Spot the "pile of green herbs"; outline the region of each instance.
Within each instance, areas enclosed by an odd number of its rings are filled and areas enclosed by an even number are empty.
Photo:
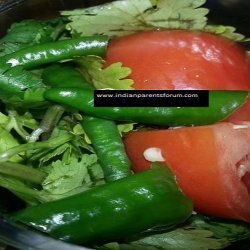
[[[63,113],[57,123],[52,125],[51,130],[39,132],[42,128],[41,124],[46,123],[45,116],[51,105],[47,102],[37,106],[30,102],[32,96],[39,96],[43,103],[42,95],[44,87],[41,78],[43,68],[28,70],[17,69],[8,74],[0,66],[1,76],[11,81],[16,78],[31,82],[30,86],[37,84],[41,88],[33,89],[27,89],[23,99],[14,96],[2,97],[0,117],[0,186],[10,191],[25,202],[28,206],[32,206],[66,197],[105,183],[102,170],[91,144],[79,122],[82,118],[80,114],[70,110]],[[28,20],[12,24],[5,36],[0,39],[0,57],[29,46],[50,41],[54,41],[70,37],[100,34],[107,35],[111,38],[144,30],[161,29],[176,29],[203,30],[221,35],[236,41],[247,41],[243,35],[236,33],[234,27],[213,25],[208,24],[206,15],[209,11],[201,6],[206,2],[202,0],[167,0],[122,0],[99,6],[79,10],[63,11],[60,18],[48,21]],[[170,231],[151,232],[138,239],[132,239],[126,243],[119,244],[115,242],[104,245],[100,249],[134,250],[147,249],[153,250],[160,249],[220,249],[227,246],[236,241],[250,238],[250,226],[246,224],[213,218],[194,214],[186,223]],[[103,70],[104,60],[96,56],[86,56],[78,60],[79,68],[86,79],[94,85],[96,89],[132,89],[133,82],[129,77],[131,69],[124,67],[119,62],[111,65]],[[121,135],[133,129],[134,124],[117,124]],[[6,208],[1,206],[1,213],[7,213]]]

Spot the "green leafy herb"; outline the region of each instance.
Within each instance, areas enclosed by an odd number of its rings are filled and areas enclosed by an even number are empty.
[[[156,6],[158,1],[159,0],[150,0],[151,4],[154,6]]]
[[[51,162],[48,166],[43,166],[38,169],[20,164],[16,164],[12,162],[6,162],[0,163],[0,186],[7,188],[30,205],[35,205],[37,204],[64,198],[86,190],[96,185],[104,184],[104,178],[102,169],[97,161],[97,156],[94,154],[81,154],[81,158],[79,161],[75,154],[71,154],[69,160],[66,161],[62,158]],[[35,176],[38,183],[42,187],[38,189],[29,184],[35,180],[30,176]],[[13,169],[20,169],[20,171],[12,173]],[[22,169],[26,172],[20,172]],[[44,180],[40,182],[42,177]],[[6,172],[6,167],[8,171]]]
[[[5,129],[9,132],[12,130],[14,130],[22,139],[27,140],[29,136],[29,134],[26,129],[31,129],[31,130],[35,129],[38,125],[38,123],[32,116],[29,112],[27,112],[22,115],[18,114],[18,112],[14,110],[8,110],[8,116],[4,115],[5,114],[0,113],[1,115],[0,120],[0,124],[5,127]]]
[[[0,127],[0,152],[3,152],[9,149],[18,145],[19,145],[18,141],[14,138],[14,136],[7,131],[5,127],[1,126]],[[11,159],[12,161],[17,162],[21,160],[21,157],[17,155],[14,155]]]
[[[18,23],[14,23],[9,29],[4,37],[0,41],[0,56],[5,56],[3,55],[9,54],[20,49],[40,43],[56,40],[61,32],[65,26],[61,19],[57,19],[50,22],[43,22],[35,20],[24,20]]]
[[[105,62],[102,58],[95,56],[87,56],[82,58],[76,61],[79,65],[81,71],[84,75],[86,79],[94,85],[96,89],[115,89],[126,90],[133,89],[131,86],[134,82],[130,79],[125,78],[131,74],[131,70],[127,67],[123,67],[121,63],[115,63],[105,68],[103,68]]]
[[[96,185],[104,184],[103,172],[98,162],[97,157],[93,152],[92,147],[85,142],[82,135],[76,125],[70,126],[78,120],[67,120],[66,117],[59,122],[51,135],[46,141],[20,143],[17,138],[28,139],[33,130],[37,128],[38,123],[29,112],[21,115],[11,109],[7,109],[7,115],[0,113],[0,133],[1,137],[0,152],[0,186],[6,188],[25,201],[28,205],[34,205],[63,198],[86,190]],[[29,128],[29,133],[24,129]]]
[[[85,138],[85,134],[80,124],[76,124],[76,125],[72,127],[74,128],[66,127],[66,122],[61,120],[51,135],[49,140],[55,140],[59,137],[67,136],[69,130],[72,137],[73,135],[74,140],[71,140],[63,144],[56,146],[58,147],[49,148],[45,151],[44,149],[36,151],[36,154],[33,154],[31,157],[32,160],[39,160],[39,165],[43,165],[47,162],[52,161],[58,157],[62,157],[65,163],[69,163],[71,159],[71,157],[74,157],[78,159],[78,160],[81,159],[83,153],[85,154],[86,153],[90,154],[94,152],[94,151],[91,145],[87,142]]]
[[[1,60],[0,67],[0,77],[1,89],[0,98],[6,103],[10,103],[14,105],[31,106],[36,106],[43,105],[43,95],[44,87],[38,70],[34,73],[30,71],[25,70],[21,67],[11,67]],[[59,39],[61,35],[65,30],[65,25],[63,19],[59,18],[51,21],[45,22],[34,20],[25,20],[18,23],[14,23],[7,32],[7,33],[0,41],[0,57],[30,46],[37,44]],[[11,90],[11,86],[13,86]]]
[[[5,71],[1,71],[1,65],[0,68],[0,78],[1,90],[0,97],[2,101],[6,103],[10,103],[13,105],[21,105],[25,104],[24,99],[28,104],[32,104],[38,105],[38,103],[43,102],[43,97],[40,95],[34,95],[33,97],[29,94],[25,94],[25,91],[35,91],[38,89],[43,89],[44,87],[41,79],[31,72],[23,69],[21,66],[7,68]],[[31,100],[27,99],[31,96]]]
[[[132,131],[134,128],[134,124],[136,123],[122,123],[117,125],[118,129],[118,130],[122,137],[123,132],[124,133],[126,133]]]
[[[160,234],[155,234],[151,236],[146,237],[138,241],[130,243],[132,245],[122,245],[120,249],[125,250],[138,250],[146,249],[155,250],[159,249],[178,250],[184,250],[188,249],[197,250],[220,249],[226,245],[224,241],[213,238],[213,233],[207,230],[191,229],[179,228],[177,229],[166,233]]]
[[[200,250],[221,249],[238,240],[243,240],[250,237],[250,227],[248,224],[239,222],[233,222],[226,220],[214,218],[198,215],[194,215],[183,225],[174,229],[174,230],[164,232],[160,232],[146,236],[136,240],[132,240],[131,242],[119,244],[115,242],[107,244],[99,248],[102,250],[159,250],[165,249],[172,250],[184,250],[189,249],[196,250]]]
[[[250,41],[250,38],[245,38],[245,36],[241,34],[236,32],[236,28],[232,27],[232,26],[214,25],[206,25],[204,29],[206,31],[212,33],[216,33],[214,34],[220,35],[226,38],[230,39],[234,41],[243,42]]]
[[[198,215],[191,217],[190,222],[191,220],[191,225],[195,228],[197,228],[211,231],[212,232],[214,237],[219,239],[223,239],[229,243],[234,242],[240,240],[250,239],[250,225],[246,223],[237,221],[228,220],[217,218],[216,218],[205,216],[198,214]]]
[[[80,161],[73,157],[71,157],[70,161],[67,165],[63,160],[58,160],[53,162],[49,165],[38,170],[31,168],[29,171],[29,167],[20,165],[23,169],[26,168],[24,179],[28,181],[27,173],[32,173],[39,181],[42,177],[47,176],[41,184],[41,188],[37,189],[30,185],[29,182],[25,182],[13,177],[17,177],[17,175],[9,176],[0,174],[0,186],[8,189],[30,205],[34,205],[55,200],[64,198],[85,191],[94,186],[104,184],[104,179],[103,172],[100,166],[97,162],[97,156],[94,154],[83,154]],[[6,163],[0,163],[0,167],[8,167]],[[12,170],[11,166],[8,170]],[[11,164],[15,167],[13,163],[8,163]]]
[[[89,138],[83,128],[80,124],[78,124],[74,127],[74,131],[73,129],[74,133],[75,133],[79,135],[82,135],[84,139],[84,143],[85,141],[88,146],[89,144],[90,146],[91,142]]]
[[[19,145],[18,141],[17,136],[12,136],[14,135],[10,132],[14,132],[18,134],[22,139],[27,140],[29,134],[26,130],[26,128],[31,129],[35,129],[37,125],[37,121],[33,119],[33,118],[30,113],[26,113],[22,115],[19,115],[16,111],[12,110],[8,110],[8,116],[0,112],[0,152],[3,152],[9,149]],[[14,155],[11,159],[13,161],[20,161],[21,159],[18,155]]]
[[[93,181],[98,181],[98,179],[92,180],[89,172],[88,168],[95,164],[96,169],[101,167],[97,164],[97,158],[95,154],[83,154],[81,160],[79,161],[75,158],[71,158],[70,162],[66,165],[65,162],[59,160],[52,163],[50,167],[46,167],[48,173],[47,177],[42,184],[44,190],[49,193],[54,195],[58,195],[60,196],[69,192],[71,192],[75,189],[81,188],[81,192],[93,186]],[[103,179],[103,176],[99,176],[100,180]]]
[[[69,21],[66,28],[72,32],[70,33],[83,35],[104,34],[113,37],[121,36],[141,31],[161,29],[179,29],[198,30],[215,33],[235,41],[247,41],[243,35],[236,33],[234,28],[229,26],[224,26],[208,25],[206,16],[210,10],[202,7],[206,0],[150,0],[120,0],[105,4],[89,8],[70,11],[63,11],[62,15],[67,17]]]
[[[206,23],[206,19],[205,15],[209,12],[204,8],[198,8],[206,1],[202,0],[192,1],[194,0],[160,0],[156,1],[144,0],[122,0],[120,1],[115,1],[108,4],[75,11],[63,11],[61,15],[68,16],[70,22],[66,27],[74,33],[78,33],[82,35],[103,34],[111,36],[121,36],[143,30],[150,30],[158,28],[170,28],[174,29],[178,28],[185,29],[202,29]]]

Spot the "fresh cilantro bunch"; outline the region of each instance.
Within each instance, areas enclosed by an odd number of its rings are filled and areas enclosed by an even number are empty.
[[[0,132],[1,136],[0,159],[0,186],[8,189],[29,204],[34,205],[66,197],[104,183],[103,173],[96,156],[91,146],[85,142],[84,133],[77,121],[72,118],[67,117],[67,115],[63,116],[48,139],[43,141],[27,142],[32,131],[39,128],[39,123],[30,112],[20,115],[15,111],[9,110],[8,115],[0,113]]]
[[[114,37],[126,35],[140,31],[154,30],[159,29],[183,29],[204,31],[214,33],[236,41],[246,41],[248,40],[241,34],[235,32],[235,28],[231,26],[215,25],[208,24],[207,15],[209,10],[203,6],[207,0],[150,0],[120,0],[109,3],[84,9],[80,9],[71,11],[62,11],[62,15],[68,18],[69,22],[65,27],[73,34],[89,35],[98,34],[102,34]]]

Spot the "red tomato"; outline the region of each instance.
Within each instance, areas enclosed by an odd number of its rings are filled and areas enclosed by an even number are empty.
[[[135,172],[142,171],[149,168],[150,162],[145,159],[143,154],[147,148],[159,148],[166,163],[173,171],[180,187],[186,195],[190,197],[193,201],[197,212],[220,217],[236,219],[250,222],[250,126],[250,122],[246,122],[240,126],[227,122],[215,124],[215,125],[174,129],[131,132],[125,138],[125,144],[127,152],[132,162],[133,168]]]
[[[113,40],[109,45],[106,60],[108,65],[115,62],[121,62],[132,69],[132,73],[130,77],[134,80],[134,89],[166,89],[175,90],[196,89],[219,90],[250,90],[250,61],[245,51],[238,45],[230,41],[219,36],[208,33],[177,30],[169,31],[154,31],[138,33]],[[231,120],[250,120],[250,99],[249,103],[242,108],[247,109],[242,111],[237,115],[235,114]]]

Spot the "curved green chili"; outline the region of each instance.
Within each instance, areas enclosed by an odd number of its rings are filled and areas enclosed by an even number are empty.
[[[123,142],[116,125],[113,121],[87,116],[83,116],[83,120],[81,122],[82,127],[83,125],[84,130],[91,141],[100,163],[104,172],[104,177],[107,182],[116,180],[130,175],[130,171],[131,165],[130,161],[125,151]],[[83,89],[93,89],[94,87],[85,80],[79,71],[72,67],[68,65],[57,64],[50,66],[44,71],[42,76],[44,83],[53,87],[64,87],[68,86],[77,87]]]
[[[90,139],[93,146],[98,157],[100,163],[104,172],[105,179],[108,182],[123,178],[130,175],[130,171],[131,165],[130,161],[125,151],[124,145],[116,125],[113,121],[109,120],[102,119],[94,117],[84,116],[81,123],[86,133]]]
[[[45,87],[40,78],[30,72],[25,70],[49,63],[86,55],[96,55],[103,56],[105,55],[108,42],[108,38],[105,36],[91,36],[89,37],[83,37],[70,39],[35,45],[31,47],[25,48],[7,55],[0,58],[0,98],[5,102],[9,102],[19,104],[24,104],[27,106],[36,104],[43,105],[42,93]]]
[[[0,60],[0,65],[9,65],[12,67],[18,66],[22,66],[26,69],[33,68],[42,65],[63,60],[86,55],[93,55],[104,56],[106,52],[106,48],[108,43],[108,37],[104,36],[90,36],[88,37],[84,37],[74,38],[52,42],[44,43],[25,48],[2,57]]]
[[[154,227],[161,226],[172,226],[184,221],[191,215],[193,207],[191,200],[185,196],[179,189],[171,172],[166,166],[158,166],[153,169],[93,188],[82,193],[63,199],[27,208],[18,212],[12,216],[13,219],[24,223],[49,234],[53,237],[66,241],[85,245],[102,243],[123,240],[128,237]]]
[[[137,122],[146,124],[161,125],[165,126],[202,125],[211,124],[223,120],[243,104],[244,104],[248,96],[248,91],[209,91],[209,107],[184,107],[180,108],[176,107],[101,107],[94,107],[94,91],[68,88],[60,89],[62,88],[54,88],[46,91],[44,96],[47,100],[52,101],[74,108],[83,112],[88,115],[107,119],[123,121]]]

